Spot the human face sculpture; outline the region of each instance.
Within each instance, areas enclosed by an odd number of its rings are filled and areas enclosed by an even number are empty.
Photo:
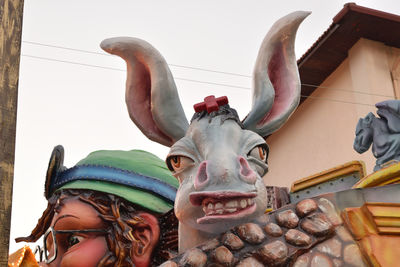
[[[54,231],[46,236],[46,244],[49,259],[54,258],[55,247],[57,247],[57,254],[54,260],[48,263],[44,262],[39,263],[40,266],[62,266],[85,267],[97,266],[108,250],[107,243],[105,237],[105,224],[96,211],[92,206],[81,201],[78,199],[72,198],[64,201],[63,205],[60,205],[54,216],[51,225]],[[94,231],[84,232],[89,229],[98,231]]]

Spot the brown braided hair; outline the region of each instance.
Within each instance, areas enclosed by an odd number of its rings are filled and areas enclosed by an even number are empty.
[[[160,227],[160,239],[153,252],[151,266],[157,266],[163,262],[177,255],[178,245],[178,222],[172,210],[162,215],[158,215],[153,212],[137,206],[114,195],[91,190],[71,189],[64,189],[53,194],[48,200],[48,205],[42,216],[29,236],[16,238],[16,242],[36,242],[46,231],[50,227],[54,214],[63,204],[65,200],[72,197],[76,197],[80,200],[90,205],[99,212],[99,216],[109,227],[109,231],[106,236],[106,240],[109,250],[99,263],[99,266],[134,266],[130,255],[133,242],[138,242],[133,235],[132,232],[136,224],[145,222],[138,214],[138,211],[145,211],[157,217]]]

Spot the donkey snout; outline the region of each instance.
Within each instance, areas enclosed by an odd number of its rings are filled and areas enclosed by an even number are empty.
[[[238,159],[240,167],[240,178],[247,183],[251,184],[255,184],[257,179],[257,175],[256,174],[250,167],[247,160],[244,157],[240,156],[239,155]]]
[[[203,188],[208,184],[209,178],[207,168],[208,162],[206,161],[202,161],[199,166],[195,177],[194,184],[195,189],[198,190]]]

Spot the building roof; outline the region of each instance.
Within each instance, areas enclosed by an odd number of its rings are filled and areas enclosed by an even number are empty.
[[[302,84],[301,93],[302,94],[301,103],[344,61],[347,58],[349,49],[361,38],[364,38],[381,42],[389,46],[400,48],[400,16],[356,5],[355,3],[347,3],[339,13],[333,18],[333,22],[329,27],[298,61],[299,71]]]

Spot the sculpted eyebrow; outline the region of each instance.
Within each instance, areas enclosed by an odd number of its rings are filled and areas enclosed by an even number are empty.
[[[75,218],[80,219],[80,218],[74,215],[66,214],[64,215],[63,215],[59,217],[58,217],[53,226],[54,227],[55,227],[58,221],[65,218],[70,217],[71,217]]]

